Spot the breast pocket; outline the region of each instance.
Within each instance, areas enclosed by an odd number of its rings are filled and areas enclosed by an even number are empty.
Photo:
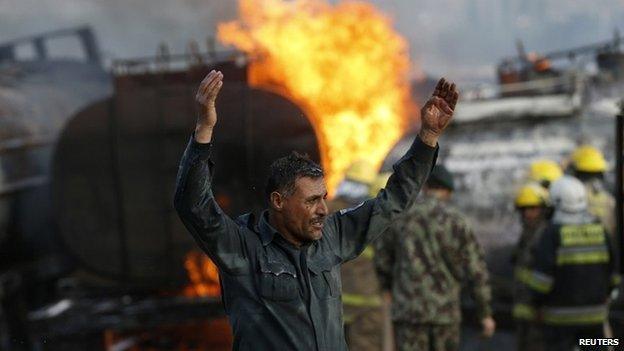
[[[324,257],[324,258],[309,262],[308,267],[311,273],[310,276],[311,284],[315,293],[319,298],[323,299],[336,298],[340,297],[341,292],[338,261],[329,259]]]
[[[262,297],[270,300],[281,301],[286,301],[294,299],[298,296],[298,290],[297,275],[294,267],[288,263],[264,260],[261,260],[259,265],[260,267],[260,281],[259,283],[260,293]]]

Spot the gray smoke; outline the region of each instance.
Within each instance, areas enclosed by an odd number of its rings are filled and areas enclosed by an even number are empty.
[[[236,1],[227,0],[49,0],[0,0],[0,42],[32,34],[37,34],[52,30],[86,24],[93,26],[103,52],[107,59],[136,57],[155,54],[160,43],[165,41],[170,47],[172,53],[183,53],[186,49],[189,40],[196,40],[205,48],[204,44],[208,36],[214,35],[217,22],[234,19],[237,12]]]
[[[567,48],[612,38],[613,29],[624,22],[624,6],[621,0],[377,0],[368,0],[394,18],[396,29],[408,39],[412,58],[415,64],[434,76],[444,74],[455,79],[464,80],[472,78],[494,79],[494,66],[501,57],[515,54],[515,39],[522,39],[528,51],[543,51]],[[214,34],[216,22],[234,19],[237,14],[237,0],[0,0],[0,42],[15,37],[74,25],[91,24],[95,29],[105,53],[111,58],[123,58],[155,54],[158,44],[163,41],[169,44],[172,52],[184,52],[188,41],[193,39],[203,43],[206,37]]]
[[[495,65],[502,56],[516,55],[515,40],[522,39],[527,50],[540,52],[565,49],[612,38],[614,29],[618,26],[624,31],[624,3],[620,0],[421,0],[370,0],[393,16],[398,30],[409,39],[412,57],[416,62],[420,61],[426,72],[436,76],[443,74],[459,80],[474,78],[494,78]]]

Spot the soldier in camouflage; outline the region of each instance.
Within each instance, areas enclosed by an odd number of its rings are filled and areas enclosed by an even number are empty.
[[[484,336],[489,337],[494,334],[495,326],[490,305],[491,293],[488,281],[489,277],[482,251],[464,215],[449,206],[448,202],[454,188],[452,177],[443,166],[435,166],[424,189],[424,197],[376,243],[375,266],[378,272],[381,288],[391,296],[393,325],[396,346],[399,351],[425,350],[446,351],[458,350],[461,318],[460,293],[463,283],[469,283],[471,294],[476,303],[478,317],[482,324]]]

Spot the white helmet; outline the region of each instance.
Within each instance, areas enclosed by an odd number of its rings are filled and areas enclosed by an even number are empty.
[[[550,199],[556,211],[560,211],[568,213],[578,213],[587,210],[588,202],[585,187],[581,181],[574,177],[567,175],[566,174],[551,184],[550,189]]]

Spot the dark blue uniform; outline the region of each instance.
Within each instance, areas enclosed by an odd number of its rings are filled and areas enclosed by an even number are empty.
[[[257,220],[247,214],[234,221],[224,214],[217,204],[212,193],[213,164],[210,160],[210,144],[199,144],[192,138],[184,154],[179,171],[175,199],[175,206],[184,224],[202,248],[216,264],[220,272],[225,307],[234,333],[234,350],[347,350],[343,331],[340,264],[356,257],[398,217],[412,203],[428,176],[437,156],[437,148],[431,148],[417,139],[407,153],[394,167],[394,173],[389,180],[386,188],[375,198],[365,202],[355,208],[334,213],[326,219],[321,239],[298,248],[288,242],[270,226],[265,212]]]

